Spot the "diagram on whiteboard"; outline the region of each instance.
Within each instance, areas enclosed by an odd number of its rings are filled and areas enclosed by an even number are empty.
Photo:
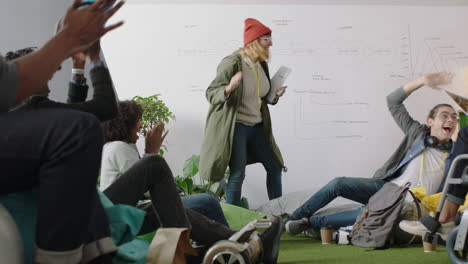
[[[449,71],[456,74],[450,89],[457,90],[461,94],[461,81],[467,83],[467,75],[464,70],[468,64],[467,51],[454,44],[458,41],[448,36],[431,36],[411,34],[411,26],[407,25],[400,30],[387,34],[383,34],[381,39],[365,38],[360,37],[365,30],[356,26],[349,25],[335,28],[337,32],[334,39],[319,38],[306,40],[296,39],[287,43],[287,47],[275,50],[275,55],[285,61],[289,61],[293,64],[293,59],[305,58],[311,66],[306,71],[295,69],[293,85],[294,97],[294,134],[298,140],[366,140],[369,132],[369,116],[374,115],[369,112],[370,106],[374,101],[369,102],[366,95],[373,87],[379,87],[383,85],[396,88],[404,83],[425,73],[441,71]],[[363,82],[370,86],[359,90]]]
[[[298,139],[305,140],[343,139],[361,139],[367,137],[369,121],[364,117],[368,116],[368,103],[363,101],[349,99],[345,100],[339,99],[332,93],[298,92],[295,95],[295,134]]]
[[[463,71],[464,67],[468,64],[468,54],[466,51],[466,47],[464,48],[460,45],[456,44],[457,40],[450,37],[435,35],[425,37],[420,40],[415,40],[412,33],[412,28],[409,24],[406,34],[401,37],[401,49],[400,53],[401,59],[401,72],[403,76],[410,78],[415,78],[425,73],[431,72],[448,71],[457,74]]]

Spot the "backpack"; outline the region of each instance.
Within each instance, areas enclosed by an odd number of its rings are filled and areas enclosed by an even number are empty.
[[[391,244],[392,237],[391,235],[392,231],[397,224],[397,220],[403,207],[404,202],[408,192],[412,195],[415,202],[416,202],[418,213],[420,216],[420,208],[417,200],[409,189],[411,183],[408,183],[403,186],[399,186],[392,182],[388,182],[382,186],[382,188],[371,197],[367,205],[364,209],[362,215],[358,217],[354,225],[350,234],[352,244],[360,247],[373,248],[384,248]]]

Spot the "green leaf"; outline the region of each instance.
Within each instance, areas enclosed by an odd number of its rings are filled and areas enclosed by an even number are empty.
[[[192,178],[193,177],[198,173],[199,169],[199,156],[197,155],[192,155],[190,158],[185,161],[183,171],[183,175],[186,177]]]
[[[136,96],[132,99],[136,101],[143,107],[142,122],[141,120],[142,129],[139,133],[143,136],[146,136],[154,125],[160,122],[164,122],[167,123],[171,120],[175,120],[175,116],[173,114],[165,104],[160,98],[160,94],[156,94],[148,97],[144,97]]]
[[[197,174],[199,170],[199,155],[193,155],[184,162],[183,176],[179,176],[175,177],[175,181],[178,189],[179,189],[182,196],[189,195],[195,193],[207,193],[220,197],[215,197],[219,200],[222,200],[225,195],[224,191],[219,194],[215,194],[221,184],[210,181],[205,181],[201,179],[201,184],[194,184],[193,179]],[[229,177],[229,170],[227,170],[225,177]],[[248,204],[246,205],[243,206],[248,206]]]
[[[176,177],[175,178],[175,182],[178,189],[179,193],[183,196],[187,195],[183,187],[184,187],[183,178],[182,178],[178,176]]]
[[[246,197],[242,197],[240,201],[240,207],[242,207],[246,209],[249,209],[249,205],[248,200]]]
[[[189,195],[193,194],[193,183],[192,179],[188,178],[185,178],[183,182],[184,188],[185,191],[187,195]]]

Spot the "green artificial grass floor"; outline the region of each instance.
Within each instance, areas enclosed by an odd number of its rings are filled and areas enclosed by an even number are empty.
[[[444,247],[439,246],[436,252],[424,253],[421,245],[415,245],[410,247],[392,248],[380,250],[361,248],[355,246],[331,244],[329,245],[322,245],[320,240],[304,236],[290,236],[287,234],[282,234],[278,264],[302,264],[311,263],[330,264],[334,263],[385,264],[395,263],[402,264],[408,263],[413,264],[421,263],[422,264],[447,264],[451,263],[446,252]]]
[[[417,245],[405,247],[397,247],[381,250],[367,249],[349,245],[340,245],[334,244],[326,245],[322,245],[319,239],[307,237],[303,235],[295,236],[291,236],[285,233],[281,238],[280,250],[278,264],[306,264],[310,263],[331,264],[339,263],[354,264],[391,264],[395,263],[400,264],[451,264],[444,247],[439,246],[436,252],[424,253],[421,245]],[[239,230],[247,223],[255,219],[262,218],[263,214],[256,213],[242,208],[222,203],[223,210],[230,227],[235,230]]]

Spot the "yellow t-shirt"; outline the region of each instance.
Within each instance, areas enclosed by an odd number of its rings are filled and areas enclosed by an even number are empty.
[[[442,193],[436,193],[432,195],[428,195],[426,192],[424,187],[416,187],[411,189],[411,190],[414,194],[421,202],[426,209],[435,213],[440,200],[441,196]],[[467,205],[468,207],[468,194],[466,195],[464,205],[460,206],[459,211],[463,210]]]

